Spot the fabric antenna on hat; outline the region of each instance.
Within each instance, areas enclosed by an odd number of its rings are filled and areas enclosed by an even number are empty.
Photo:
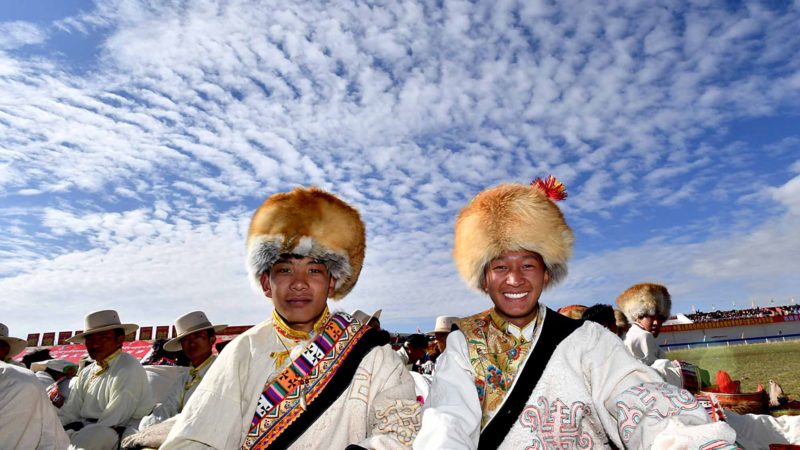
[[[666,287],[662,285],[654,283],[640,283],[630,287],[617,297],[616,303],[620,309],[631,323],[635,322],[638,318],[645,316],[654,316],[669,317],[671,308],[671,297]]]
[[[455,226],[453,255],[456,266],[460,274],[470,287],[481,291],[485,267],[505,251],[525,250],[537,253],[542,257],[550,278],[547,288],[552,287],[559,283],[567,274],[567,262],[571,256],[574,236],[555,201],[567,198],[566,188],[555,177],[550,176],[545,180],[538,178],[529,186],[520,184],[502,184],[479,193],[458,215]]]
[[[359,276],[364,261],[366,235],[364,225],[357,210],[334,195],[314,187],[298,188],[286,193],[279,193],[270,197],[257,209],[250,223],[247,240],[247,268],[254,286],[260,287],[260,276],[268,271],[281,255],[288,254],[314,258],[325,264],[329,272],[336,282],[333,299],[340,299],[352,290]]]

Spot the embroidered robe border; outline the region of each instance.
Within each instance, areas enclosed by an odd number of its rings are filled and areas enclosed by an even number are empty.
[[[568,336],[582,325],[583,321],[573,320],[547,308],[540,335],[535,347],[531,349],[524,367],[520,371],[517,375],[518,379],[511,391],[509,391],[504,402],[481,432],[478,446],[478,450],[486,450],[498,448],[508,434],[511,428],[521,414],[552,355],[557,346]]]
[[[243,450],[287,447],[298,437],[344,392],[363,357],[377,345],[377,333],[371,328],[360,323],[347,314],[341,313],[332,316],[321,332],[290,365],[271,381],[267,382],[263,391],[249,432],[242,446]],[[304,384],[310,387],[304,394],[308,405],[305,410],[300,406],[300,392]]]

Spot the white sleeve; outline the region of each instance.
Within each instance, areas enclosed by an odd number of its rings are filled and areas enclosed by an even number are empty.
[[[583,324],[590,333],[586,339],[597,343],[590,352],[584,353],[582,364],[588,371],[587,382],[592,388],[593,401],[608,434],[618,447],[629,449],[699,448],[703,440],[710,441],[725,449],[734,448],[735,432],[724,422],[713,423],[702,405],[687,391],[663,382],[659,375],[651,368],[634,359],[622,346],[616,336],[593,324]]]
[[[652,365],[654,361],[660,357],[660,350],[652,334],[639,328],[634,324],[626,335],[624,343],[633,356],[640,361],[647,365]]]
[[[453,331],[448,335],[446,351],[439,356],[429,395],[423,408],[422,427],[412,447],[417,450],[452,449],[476,449],[480,438],[481,407],[474,381],[474,373],[471,366],[465,336],[459,331]]]

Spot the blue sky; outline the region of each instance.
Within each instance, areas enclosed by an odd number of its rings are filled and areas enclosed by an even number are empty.
[[[336,308],[383,309],[383,323],[392,330],[430,329],[437,314],[467,315],[488,307],[489,299],[468,290],[457,275],[450,256],[454,217],[470,198],[488,186],[554,174],[567,185],[570,196],[561,206],[578,239],[566,281],[542,296],[547,305],[610,303],[629,285],[645,281],[664,282],[672,292],[675,312],[756,304],[787,303],[800,296],[800,53],[798,2],[617,2],[542,1],[338,3],[335,8],[312,2],[196,1],[192,2],[52,1],[18,2],[0,9],[0,282],[4,320],[13,334],[81,328],[83,315],[95,309],[116,308],[124,320],[147,325],[167,324],[187,311],[203,308],[216,323],[251,324],[269,316],[270,303],[249,287],[244,267],[244,239],[251,212],[270,194],[311,183],[334,192],[359,208],[368,227],[367,262],[357,287]]]

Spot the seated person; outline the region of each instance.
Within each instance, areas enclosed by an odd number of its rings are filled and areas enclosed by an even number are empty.
[[[377,329],[369,325],[370,316],[329,311],[328,298],[341,299],[355,286],[363,263],[365,247],[365,229],[357,210],[333,195],[314,188],[298,188],[290,192],[275,194],[264,202],[252,218],[247,239],[248,267],[253,282],[274,307],[271,317],[238,336],[221,353],[183,409],[161,450],[190,448],[243,449],[283,448],[326,449],[362,448],[373,449],[403,449],[410,445],[418,429],[420,404],[416,403],[413,380]]]
[[[84,332],[77,334],[67,341],[73,343],[85,343],[88,354],[94,361],[81,370],[67,400],[58,413],[62,423],[69,433],[71,442],[76,448],[91,449],[116,449],[121,437],[136,433],[141,418],[151,411],[154,405],[146,374],[138,359],[121,350],[126,335],[138,329],[138,324],[121,324],[117,311],[103,310],[90,313],[85,318]]]

